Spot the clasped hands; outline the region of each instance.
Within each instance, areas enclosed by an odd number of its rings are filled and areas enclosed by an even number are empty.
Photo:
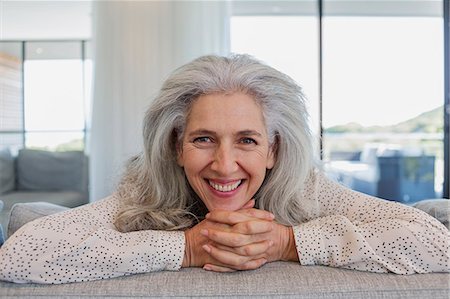
[[[249,270],[258,268],[268,262],[281,260],[286,261],[298,261],[292,227],[287,227],[276,222],[272,213],[262,210],[254,209],[255,200],[250,200],[244,207],[236,211],[215,210],[207,214],[204,220],[193,227],[185,231],[186,246],[182,267],[202,267],[206,270],[220,272],[232,272],[238,270]]]

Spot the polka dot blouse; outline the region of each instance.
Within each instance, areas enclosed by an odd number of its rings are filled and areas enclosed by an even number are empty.
[[[303,200],[317,202],[320,213],[316,217],[293,228],[300,265],[321,265],[376,272],[391,272],[402,274],[437,272],[450,272],[450,235],[448,229],[434,218],[419,210],[397,203],[374,198],[348,189],[330,180],[321,174],[317,174],[308,181]],[[154,231],[150,230],[125,233],[118,232],[113,224],[115,218],[121,207],[121,201],[113,195],[100,201],[60,213],[41,218],[27,224],[10,237],[0,249],[0,279],[21,283],[32,282],[57,284],[102,279],[145,272],[180,269],[184,255],[185,241],[183,232]]]

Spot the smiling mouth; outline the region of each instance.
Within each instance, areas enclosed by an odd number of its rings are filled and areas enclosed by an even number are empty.
[[[242,184],[243,180],[239,180],[228,184],[220,184],[216,182],[210,181],[212,180],[207,180],[208,184],[215,190],[221,192],[230,192],[235,190]]]

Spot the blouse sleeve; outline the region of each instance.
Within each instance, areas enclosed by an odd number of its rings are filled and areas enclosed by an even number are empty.
[[[29,282],[54,284],[102,279],[138,273],[165,270],[176,270],[180,268],[184,254],[185,241],[183,232],[151,231],[152,230],[121,233],[115,229],[113,222],[119,210],[119,200],[112,196],[101,201],[35,220],[25,225],[9,238],[0,249],[0,279],[20,283],[25,283]]]
[[[323,174],[316,173],[310,181],[305,190],[306,200],[315,199],[318,205],[319,211],[318,217],[294,227],[294,234],[299,258],[301,265],[323,265],[375,272],[393,272],[399,274],[406,274],[450,271],[450,237],[449,230],[433,217],[417,209],[402,204],[373,197],[351,190],[326,178]]]

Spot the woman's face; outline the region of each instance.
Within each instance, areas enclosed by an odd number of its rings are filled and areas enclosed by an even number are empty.
[[[202,96],[195,100],[189,113],[182,143],[178,151],[178,164],[183,167],[190,185],[210,211],[218,209],[227,210],[238,210],[249,200],[253,197],[261,185],[265,177],[266,169],[271,169],[275,162],[274,154],[269,146],[269,142],[266,128],[263,118],[262,110],[253,98],[243,93],[225,94],[216,93]]]

